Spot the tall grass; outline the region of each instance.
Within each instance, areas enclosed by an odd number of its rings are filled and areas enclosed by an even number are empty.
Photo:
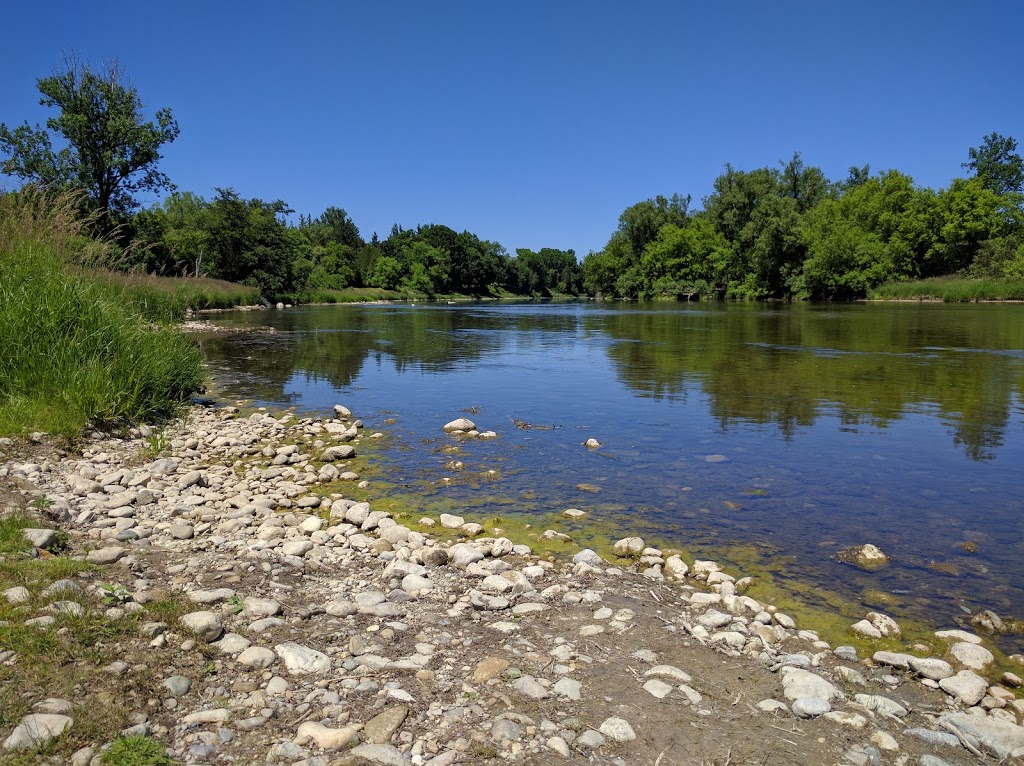
[[[101,280],[88,278],[77,263],[93,260],[111,245],[88,238],[74,195],[56,195],[30,189],[0,197],[0,433],[20,433],[35,430],[72,435],[81,431],[87,422],[104,425],[154,419],[172,414],[202,383],[203,375],[200,352],[189,339],[171,329],[159,328],[121,291],[112,289]]]
[[[940,300],[944,302],[965,302],[1011,300],[1024,300],[1024,281],[1006,279],[980,278],[938,277],[930,279],[911,282],[897,282],[880,285],[869,292],[868,299],[879,300]]]
[[[179,278],[131,273],[122,273],[99,269],[87,269],[82,271],[83,278],[96,282],[110,294],[116,295],[119,300],[153,321],[177,321],[183,318],[187,310],[224,309],[258,304],[261,300],[259,289],[221,280],[206,278]]]

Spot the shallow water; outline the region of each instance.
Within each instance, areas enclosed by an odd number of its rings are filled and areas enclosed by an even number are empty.
[[[979,608],[1024,618],[1024,306],[913,304],[826,305],[533,304],[338,306],[220,314],[212,320],[223,325],[271,325],[277,332],[218,336],[203,341],[224,395],[325,413],[338,401],[394,438],[386,453],[388,481],[457,505],[470,516],[539,518],[572,506],[592,512],[589,521],[575,526],[574,539],[596,529],[608,537],[636,533],[649,540],[770,573],[782,583],[815,585],[804,598],[837,604],[858,620],[869,607],[947,627]],[[470,409],[478,427],[499,432],[497,441],[465,443],[457,456],[467,467],[458,475],[444,467],[451,458],[440,426]],[[835,560],[840,549],[869,541],[881,547],[894,561],[880,572],[866,573]],[[1022,649],[1018,635],[1001,642],[1008,651]],[[604,445],[594,452],[581,446],[591,436]],[[493,480],[478,479],[487,469],[498,472]]]

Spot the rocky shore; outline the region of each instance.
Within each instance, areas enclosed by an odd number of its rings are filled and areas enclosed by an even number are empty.
[[[144,428],[122,438],[95,434],[69,452],[43,443],[0,443],[0,482],[20,506],[31,504],[50,523],[25,531],[39,556],[74,556],[96,566],[35,592],[28,585],[6,588],[7,627],[74,632],[88,614],[125,629],[106,644],[117,656],[96,672],[116,685],[79,684],[76,695],[58,699],[35,687],[19,691],[30,711],[1,733],[0,760],[77,731],[85,712],[119,703],[125,714],[107,736],[81,744],[70,764],[100,764],[115,733],[152,737],[179,763],[332,766],[338,764],[695,764],[950,764],[1024,761],[1024,708],[1018,675],[998,668],[982,637],[963,631],[939,631],[934,644],[871,652],[830,645],[775,608],[744,595],[748,580],[709,561],[683,561],[628,537],[617,544],[612,562],[587,549],[565,562],[546,561],[497,531],[447,514],[438,519],[394,518],[366,503],[345,496],[360,483],[360,447],[371,438],[341,405],[330,418],[312,419],[258,412],[243,417],[235,408],[199,408],[158,434]],[[888,615],[869,613],[858,634],[897,637],[900,626]],[[0,683],[11,683],[23,658],[4,643],[0,624]],[[448,428],[452,439],[467,438],[465,428]],[[39,763],[69,762],[40,753]]]

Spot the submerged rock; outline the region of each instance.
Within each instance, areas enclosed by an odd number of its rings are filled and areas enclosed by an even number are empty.
[[[891,559],[879,548],[872,544],[864,544],[845,549],[838,554],[839,560],[867,570],[875,570],[887,565]]]

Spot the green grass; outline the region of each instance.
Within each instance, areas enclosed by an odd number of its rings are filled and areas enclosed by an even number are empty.
[[[73,263],[80,262],[82,249],[104,246],[83,236],[83,224],[76,214],[74,197],[21,192],[0,197],[0,433],[21,434],[35,430],[71,436],[80,433],[88,422],[100,426],[159,419],[174,414],[201,385],[204,376],[200,352],[190,339],[172,329],[153,326],[156,311],[146,312],[128,298],[127,288],[115,290],[101,280],[89,278]]]
[[[329,304],[352,303],[391,300],[406,300],[410,298],[408,294],[380,288],[363,287],[361,288],[352,287],[339,290],[315,290],[284,294],[278,297],[278,301],[285,303],[297,304]]]
[[[154,740],[144,736],[132,736],[130,737],[119,737],[113,741],[110,747],[100,756],[100,763],[106,766],[171,766],[174,762],[166,756],[164,746]]]
[[[920,281],[887,283],[871,290],[868,297],[873,300],[940,300],[944,302],[965,302],[1011,300],[1024,300],[1024,281],[988,278],[939,277]]]
[[[123,273],[97,269],[91,269],[82,271],[82,277],[98,286],[102,291],[148,319],[158,322],[170,322],[182,319],[187,310],[225,309],[259,304],[261,300],[258,288],[207,278],[177,278],[131,273]]]

